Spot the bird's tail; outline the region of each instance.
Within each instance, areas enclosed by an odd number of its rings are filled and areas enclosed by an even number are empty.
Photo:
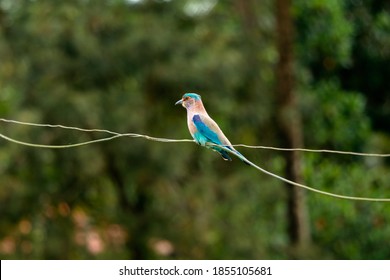
[[[231,146],[225,146],[223,147],[227,148],[237,155],[241,161],[243,161],[245,164],[250,165],[248,162],[248,160],[239,152]],[[223,150],[222,151],[223,152],[227,155],[228,153],[227,151]],[[221,154],[222,155],[224,159],[225,157],[221,152]],[[231,159],[228,155],[229,160],[231,160]]]
[[[221,145],[211,144],[208,147],[216,151],[221,155],[223,159],[228,161],[232,161],[231,156],[230,158],[229,152],[231,152],[237,155],[238,158],[246,164],[249,165],[251,165],[247,159],[239,152],[232,146],[228,145]]]
[[[219,150],[218,151],[224,160],[228,161],[232,161],[231,157],[230,157],[228,152],[224,150],[221,149]]]
[[[245,163],[245,164],[250,165],[248,162],[248,161],[241,153],[234,149],[233,151],[238,155],[239,155],[240,160]]]

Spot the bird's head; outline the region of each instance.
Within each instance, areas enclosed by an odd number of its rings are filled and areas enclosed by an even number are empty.
[[[181,99],[174,104],[176,105],[181,104],[184,108],[189,109],[198,103],[201,102],[201,96],[195,93],[185,93]]]

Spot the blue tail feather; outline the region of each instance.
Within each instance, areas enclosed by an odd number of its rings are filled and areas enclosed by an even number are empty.
[[[232,161],[231,157],[230,157],[226,151],[222,150],[218,150],[219,154],[220,153],[224,160]]]

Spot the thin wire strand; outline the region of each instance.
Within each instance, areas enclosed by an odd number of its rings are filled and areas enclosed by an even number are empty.
[[[17,140],[0,133],[0,137],[8,141],[21,145],[39,148],[53,148],[57,149],[62,148],[71,148],[115,139],[121,137],[129,137],[142,138],[153,141],[164,142],[195,142],[191,139],[170,139],[157,137],[153,137],[146,135],[131,133],[125,133],[123,134],[103,129],[86,129],[61,125],[43,124],[30,123],[0,118],[0,121],[17,124],[41,127],[46,127],[66,129],[87,132],[103,132],[111,134],[113,136],[88,141],[64,145],[52,145],[36,144]],[[390,202],[390,198],[378,198],[360,197],[341,195],[319,190],[287,179],[264,169],[255,164],[243,156],[223,146],[212,144],[207,144],[207,147],[216,146],[234,155],[258,170],[268,175],[278,179],[294,186],[306,189],[313,192],[328,196],[342,199],[351,200],[378,202]],[[323,151],[328,152],[339,152],[345,154],[362,155],[369,156],[373,156],[376,154],[366,154],[358,153],[323,150],[299,149],[287,149],[270,147],[260,146],[252,146],[241,144],[236,145],[251,148],[269,148],[277,150],[288,150],[286,151],[297,150],[315,152]],[[389,156],[387,155],[379,154],[379,156]]]
[[[247,163],[258,170],[264,173],[280,180],[295,186],[306,189],[310,191],[318,193],[324,195],[342,199],[353,200],[367,201],[376,202],[390,202],[390,198],[378,198],[360,197],[341,195],[328,192],[319,190],[308,186],[306,185],[295,182],[280,176],[264,169],[255,164],[240,154],[236,153],[233,151],[223,146],[211,144],[208,145],[211,146],[217,146],[239,158],[243,161]]]
[[[42,124],[27,122],[25,122],[13,120],[8,119],[0,118],[0,121],[10,123],[21,125],[33,126],[38,127],[42,127],[59,128],[63,129],[80,131],[85,132],[101,132],[116,135],[121,135],[121,133],[119,133],[104,129],[88,129],[70,126],[67,126],[55,124]]]
[[[382,157],[390,157],[390,154],[369,153],[354,152],[324,149],[316,149],[296,148],[282,148],[266,146],[257,146],[242,144],[236,144],[231,146],[250,148],[255,149],[265,149],[281,151],[299,151],[304,152],[325,153],[331,153],[347,155],[361,156]]]
[[[76,127],[53,124],[41,124],[11,120],[0,118],[0,121],[16,124],[32,126],[37,127],[42,127],[59,128],[63,129],[80,131],[85,132],[100,132],[107,133],[113,135],[113,136],[101,138],[93,140],[71,144],[61,145],[53,145],[37,144],[26,142],[20,141],[0,133],[0,137],[11,142],[18,144],[32,147],[43,148],[51,148],[55,149],[68,148],[72,148],[86,145],[101,142],[112,140],[116,138],[122,137],[143,138],[154,141],[165,142],[169,143],[176,142],[195,142],[191,139],[172,139],[156,137],[145,135],[133,133],[120,133],[104,129],[88,129]]]
[[[104,129],[86,129],[77,127],[67,126],[55,124],[40,124],[28,122],[25,122],[0,118],[0,121],[9,123],[39,127],[44,127],[57,128],[80,131],[85,132],[100,132],[119,136],[114,138],[109,137],[75,144],[67,145],[41,145],[42,147],[47,148],[68,148],[80,146],[90,144],[97,142],[107,141],[115,138],[122,137],[140,137],[145,138],[149,140],[154,140],[162,142],[195,142],[191,139],[172,139],[152,137],[150,136],[132,133],[120,133]],[[365,153],[345,151],[322,149],[291,148],[283,148],[268,146],[260,146],[241,144],[235,144],[231,146],[242,147],[256,149],[264,149],[282,151],[299,151],[303,152],[326,153],[331,153],[338,154],[359,156],[378,157],[390,157],[390,154],[370,153]],[[6,140],[12,141],[10,137]],[[0,135],[2,137],[6,139],[4,135]],[[33,146],[38,144],[33,144],[28,146]]]

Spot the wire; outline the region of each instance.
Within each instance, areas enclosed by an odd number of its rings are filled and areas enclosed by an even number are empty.
[[[213,144],[209,146],[217,146],[230,153],[234,155],[258,170],[266,174],[285,182],[295,186],[309,190],[324,195],[342,199],[353,200],[367,201],[378,202],[390,202],[390,198],[378,198],[360,197],[341,195],[328,192],[319,190],[308,186],[303,184],[298,183],[287,179],[271,172],[264,169],[255,164],[240,154],[233,151],[223,146]]]
[[[241,144],[236,144],[231,146],[238,146],[247,148],[258,149],[265,149],[281,151],[298,151],[305,152],[326,153],[331,153],[349,155],[360,156],[381,157],[390,157],[390,154],[369,153],[354,152],[324,149],[316,149],[296,148],[283,148],[264,146],[256,146]]]
[[[101,142],[108,141],[121,137],[143,138],[148,140],[168,143],[183,142],[196,142],[191,139],[172,139],[156,137],[133,133],[119,133],[104,129],[87,129],[69,126],[48,124],[41,124],[5,119],[0,117],[0,121],[9,123],[39,127],[62,128],[60,129],[75,130],[85,132],[101,132],[111,134],[112,136],[97,139],[78,143],[63,145],[55,145],[35,144],[14,139],[1,133],[0,132],[0,137],[10,142],[26,146],[40,148],[51,148],[55,149],[70,148]],[[264,169],[255,164],[240,154],[234,152],[226,147],[214,144],[206,143],[206,147],[217,146],[226,151],[232,154],[256,169],[268,175],[278,179],[294,186],[306,189],[313,192],[328,196],[342,199],[363,201],[380,202],[390,202],[390,198],[379,198],[359,197],[336,194],[316,189],[287,179]],[[301,149],[303,148],[291,149],[262,146],[253,146],[242,144],[236,144],[235,146],[239,146],[248,148],[277,150],[284,151],[294,151],[317,152],[335,153],[362,156],[371,156],[386,157],[390,156],[389,154],[360,153],[343,151],[327,150]]]
[[[56,124],[40,124],[28,122],[25,122],[0,118],[0,121],[10,123],[39,127],[61,128],[62,129],[73,130],[85,132],[101,132],[111,134],[117,137],[110,137],[84,142],[75,144],[67,145],[46,145],[34,144],[18,141],[1,134],[0,133],[0,137],[15,143],[26,145],[34,147],[51,148],[68,148],[91,144],[97,142],[108,141],[120,137],[138,137],[145,138],[149,140],[154,140],[162,142],[195,142],[191,139],[172,139],[153,137],[150,136],[132,133],[120,133],[104,129],[88,129],[76,127],[60,125]],[[256,149],[264,149],[282,151],[299,151],[304,152],[327,153],[331,153],[349,155],[359,156],[380,157],[390,157],[390,154],[370,153],[364,153],[345,151],[322,149],[289,148],[283,148],[268,146],[258,146],[242,144],[235,144],[231,146],[239,147],[238,146],[247,148]]]
[[[91,144],[101,142],[112,140],[116,138],[122,137],[143,138],[154,141],[163,142],[195,142],[191,139],[172,139],[156,137],[145,135],[133,133],[119,133],[104,129],[88,129],[76,127],[60,125],[46,124],[40,124],[27,122],[23,122],[19,121],[0,118],[0,121],[16,124],[29,126],[42,127],[59,128],[63,129],[80,131],[85,132],[100,132],[107,133],[113,135],[113,136],[82,142],[72,144],[62,145],[50,145],[29,143],[14,139],[10,137],[0,133],[0,137],[8,141],[18,144],[32,147],[43,148],[50,148],[55,149],[70,148],[82,146]]]

